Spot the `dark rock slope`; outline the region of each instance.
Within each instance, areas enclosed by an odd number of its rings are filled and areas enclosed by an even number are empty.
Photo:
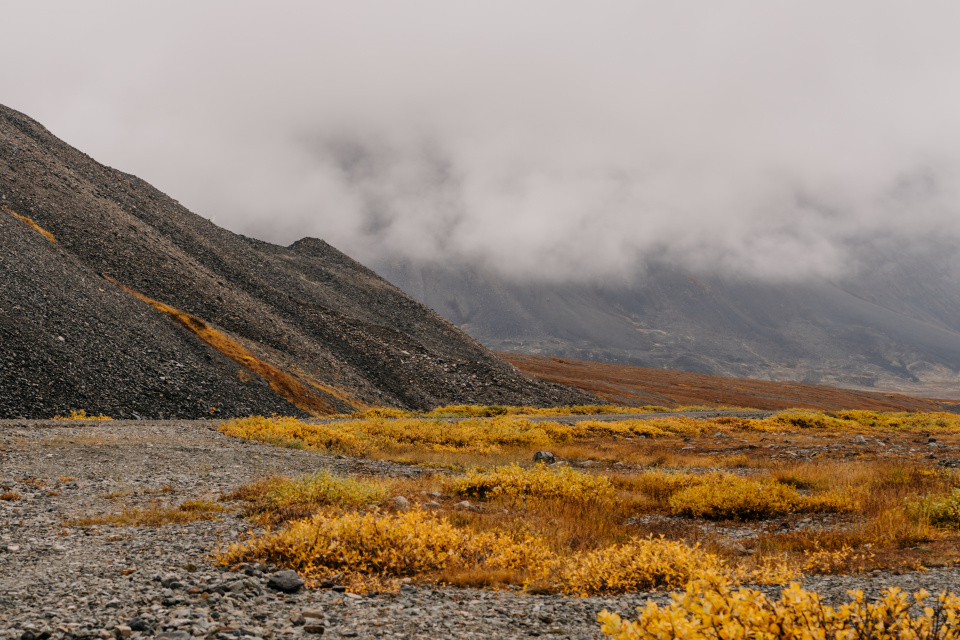
[[[105,167],[63,142],[28,117],[0,105],[0,417],[48,417],[75,409],[121,417],[195,417],[259,413],[304,414],[374,405],[425,408],[447,403],[554,404],[596,401],[586,394],[527,378],[445,320],[325,242],[308,238],[284,248],[233,234],[196,215],[136,177]],[[215,348],[188,327],[221,336],[233,349]],[[166,312],[133,294],[170,306]],[[37,227],[53,235],[53,243]],[[283,380],[262,372],[267,368]]]

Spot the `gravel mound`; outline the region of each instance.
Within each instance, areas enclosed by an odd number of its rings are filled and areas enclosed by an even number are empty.
[[[121,417],[226,417],[258,413],[304,414],[272,391],[264,379],[220,354],[171,318],[101,277],[105,274],[122,285],[204,321],[264,361],[296,378],[334,410],[349,410],[345,399],[380,405],[422,409],[452,403],[557,405],[598,401],[586,393],[527,378],[457,328],[322,240],[306,238],[286,248],[233,234],[196,215],[140,179],[96,163],[24,115],[0,105],[0,293],[0,418],[46,418],[75,409]],[[28,218],[55,237],[54,244],[17,216]]]
[[[535,636],[580,639],[600,637],[595,615],[603,608],[630,615],[649,598],[666,603],[667,593],[639,593],[607,598],[574,598],[500,591],[404,586],[399,594],[358,596],[334,589],[284,591],[269,585],[281,566],[243,565],[235,570],[213,565],[210,553],[249,534],[250,523],[228,512],[215,520],[155,528],[102,526],[85,529],[63,524],[71,519],[116,511],[122,506],[142,506],[159,499],[174,505],[188,499],[210,499],[256,478],[275,473],[292,474],[321,469],[339,473],[397,476],[422,473],[416,468],[273,447],[225,437],[204,421],[120,422],[93,423],[10,421],[0,423],[0,485],[22,496],[18,500],[0,501],[0,639],[149,638],[234,640],[264,638],[379,638],[525,638]],[[956,590],[960,568],[943,568],[921,573],[815,577],[804,580],[834,605],[847,600],[846,591],[858,588],[873,598],[886,586],[932,591]],[[778,587],[763,587],[773,597]]]

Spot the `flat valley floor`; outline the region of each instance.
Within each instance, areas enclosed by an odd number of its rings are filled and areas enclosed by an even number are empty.
[[[225,436],[216,430],[214,421],[138,421],[134,422],[0,421],[0,491],[19,498],[0,500],[0,639],[149,637],[238,639],[243,638],[430,638],[526,638],[536,636],[583,639],[601,637],[596,615],[605,608],[629,616],[650,597],[665,603],[668,594],[637,593],[613,597],[582,598],[501,591],[406,585],[396,594],[352,594],[332,589],[303,590],[292,595],[267,588],[268,575],[282,567],[255,565],[225,567],[214,564],[213,552],[247,536],[252,524],[229,506],[214,519],[154,527],[78,526],[71,523],[83,518],[161,503],[172,505],[195,499],[213,501],[246,483],[272,475],[293,475],[317,470],[371,476],[415,476],[428,471],[390,462],[363,460],[271,446]],[[960,568],[944,567],[924,571],[806,578],[803,585],[837,601],[850,589],[860,588],[873,597],[883,588],[896,585],[906,590],[960,590]],[[772,595],[780,589],[765,587]]]

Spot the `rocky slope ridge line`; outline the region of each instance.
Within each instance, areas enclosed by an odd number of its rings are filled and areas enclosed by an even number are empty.
[[[64,527],[65,520],[149,504],[159,498],[175,505],[190,499],[213,499],[257,478],[273,474],[296,474],[324,469],[334,473],[394,476],[422,473],[420,469],[389,463],[351,459],[233,439],[207,427],[210,423],[177,421],[96,423],[9,421],[0,424],[0,484],[21,496],[17,501],[0,501],[0,640],[151,637],[168,632],[170,640],[284,638],[380,638],[390,635],[411,638],[523,638],[541,636],[576,640],[601,637],[595,615],[604,608],[629,616],[650,597],[664,603],[666,593],[635,593],[612,597],[577,598],[516,592],[406,586],[396,595],[354,596],[330,589],[286,594],[268,587],[269,575],[278,568],[252,564],[235,570],[214,565],[209,558],[214,549],[247,536],[250,522],[229,511],[215,520],[160,527]],[[872,575],[810,577],[803,587],[819,591],[830,605],[847,601],[846,591],[860,588],[872,600],[888,585],[908,590],[955,591],[960,569],[953,567],[895,575],[879,571]],[[774,596],[778,587],[763,588]]]
[[[316,414],[370,404],[421,409],[454,402],[549,405],[596,401],[585,393],[528,379],[450,323],[321,240],[306,238],[286,248],[233,234],[196,215],[140,179],[100,165],[24,115],[0,105],[0,387],[0,417],[49,417],[76,409],[119,417],[226,417],[253,413]],[[279,384],[270,371],[279,371],[297,384]]]

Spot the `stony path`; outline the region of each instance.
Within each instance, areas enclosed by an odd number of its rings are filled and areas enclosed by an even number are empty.
[[[175,504],[191,498],[213,498],[250,480],[274,473],[292,474],[324,468],[335,472],[390,475],[417,474],[419,470],[393,464],[345,459],[226,438],[202,422],[25,423],[9,421],[0,424],[0,492],[17,493],[18,500],[0,500],[0,639],[166,637],[177,640],[195,637],[222,640],[329,637],[336,638],[522,638],[543,635],[560,638],[597,638],[596,613],[605,608],[629,614],[650,595],[664,601],[665,594],[632,594],[611,598],[573,598],[475,590],[404,587],[401,594],[358,596],[327,589],[286,594],[267,587],[268,578],[279,567],[243,566],[234,572],[211,563],[210,554],[216,548],[246,535],[248,523],[229,512],[215,520],[156,528],[99,526],[85,529],[64,524],[72,519],[160,500]],[[835,599],[854,586],[875,593],[888,584],[936,591],[960,587],[960,570],[944,569],[927,573],[857,578],[817,578],[807,581]]]

